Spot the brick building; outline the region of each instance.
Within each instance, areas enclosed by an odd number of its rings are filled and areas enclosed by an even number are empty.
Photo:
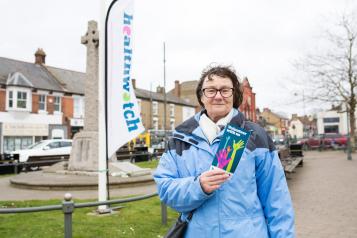
[[[31,63],[0,57],[0,153],[24,148],[37,141],[50,138],[72,138],[74,134],[83,128],[84,122],[84,85],[86,77],[85,73],[52,67],[45,64],[46,54],[41,48],[35,54],[35,62]],[[164,98],[163,89],[159,87],[156,92],[136,88],[134,79],[133,84],[138,101],[140,105],[143,124],[146,129],[159,130],[164,129]],[[166,128],[171,129],[190,117],[195,114],[195,106],[191,103],[186,101],[171,94],[167,94],[167,107]]]
[[[35,55],[35,62],[31,63],[0,57],[0,153],[24,148],[37,141],[48,138],[71,138],[74,133],[83,127],[84,105],[84,86],[85,74],[83,73],[48,66],[45,64],[46,54],[42,49],[38,49]]]
[[[269,134],[273,137],[279,135],[285,135],[288,129],[288,125],[289,121],[288,118],[287,118],[272,111],[268,108],[264,108],[262,112],[258,114],[258,121],[260,122],[264,121],[263,125]]]

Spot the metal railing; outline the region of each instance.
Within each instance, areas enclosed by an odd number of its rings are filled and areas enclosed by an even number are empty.
[[[64,238],[72,238],[72,215],[74,212],[75,208],[79,208],[94,207],[102,205],[108,205],[124,203],[142,200],[157,196],[157,193],[153,193],[141,196],[134,197],[130,198],[121,199],[117,199],[100,202],[95,202],[79,203],[77,204],[73,202],[71,193],[66,193],[63,201],[61,205],[53,205],[36,207],[20,208],[0,208],[0,214],[26,213],[51,211],[58,210],[62,210],[64,217]],[[161,208],[162,224],[167,225],[167,215],[166,210],[165,212],[162,205]]]
[[[68,161],[63,159],[58,159],[56,160],[46,160],[27,162],[19,162],[16,160],[4,160],[0,161],[0,169],[6,167],[13,167],[13,170],[15,174],[17,174],[24,168],[26,169],[31,167],[34,166],[34,167],[48,164],[52,164],[51,165],[59,162]]]

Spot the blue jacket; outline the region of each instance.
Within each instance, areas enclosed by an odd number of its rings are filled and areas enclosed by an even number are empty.
[[[243,128],[252,132],[240,162],[233,176],[216,191],[209,195],[202,191],[199,181],[199,175],[210,168],[222,136],[223,130],[210,146],[198,124],[200,112],[177,127],[172,137],[169,141],[165,152],[161,158],[157,169],[153,175],[157,185],[160,198],[166,204],[179,212],[183,213],[182,218],[185,219],[190,211],[196,209],[187,229],[185,237],[196,237],[269,238],[288,238],[295,237],[293,208],[284,173],[277,152],[271,139],[261,127],[254,123],[245,120],[242,113],[235,110],[231,123]]]

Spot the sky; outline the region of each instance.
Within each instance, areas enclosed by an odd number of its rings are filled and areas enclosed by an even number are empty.
[[[241,78],[247,77],[256,95],[256,106],[261,109],[267,107],[276,112],[289,116],[293,113],[310,113],[320,108],[303,102],[303,87],[299,83],[299,76],[293,64],[318,47],[323,31],[339,19],[339,14],[357,8],[357,0],[252,0],[248,1],[238,0],[150,0],[135,0],[134,16],[134,35],[133,74],[138,88],[155,90],[158,85],[163,86],[163,41],[166,46],[166,89],[172,90],[175,80],[183,81],[198,80],[203,69],[213,63],[233,66]],[[34,54],[37,48],[43,48],[47,55],[46,65],[85,72],[86,60],[86,47],[80,43],[81,36],[85,35],[88,20],[99,20],[100,0],[0,0],[0,56],[34,63]]]

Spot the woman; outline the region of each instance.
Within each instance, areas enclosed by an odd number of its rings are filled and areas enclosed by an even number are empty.
[[[272,141],[265,131],[256,124],[245,120],[243,114],[237,110],[242,101],[242,94],[237,76],[233,70],[228,67],[210,67],[202,73],[196,91],[197,98],[203,110],[177,127],[161,159],[154,176],[158,188],[159,196],[162,201],[182,214],[182,219],[186,219],[188,214],[193,210],[193,214],[184,237],[197,237],[268,238],[286,238],[295,237],[294,224],[294,213],[283,169]],[[229,177],[222,169],[209,170],[218,147],[224,128],[229,123],[252,132],[237,168],[233,175]]]

